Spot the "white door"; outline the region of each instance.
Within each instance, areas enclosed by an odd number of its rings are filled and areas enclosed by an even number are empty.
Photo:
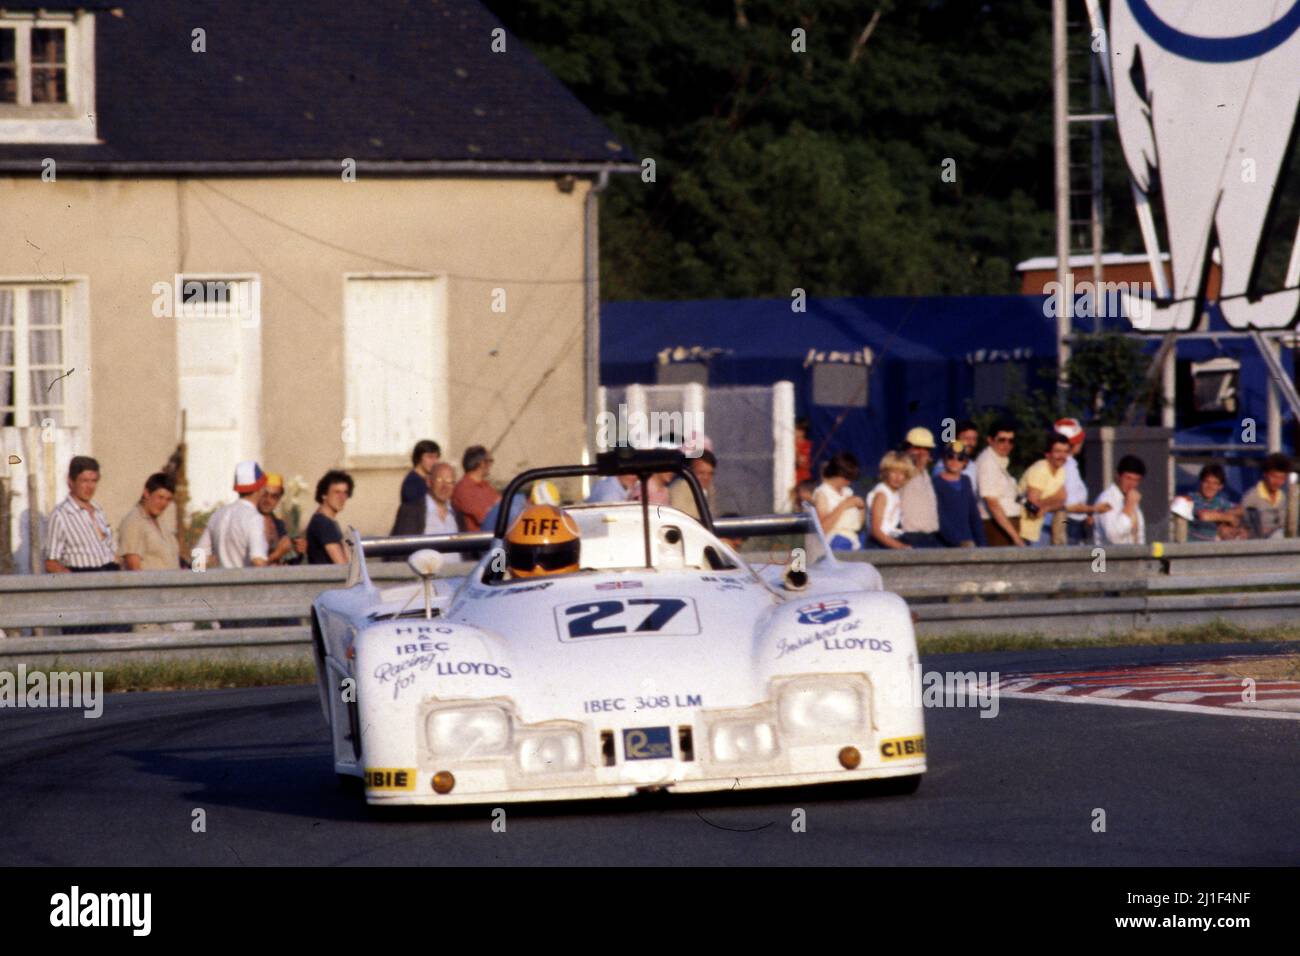
[[[232,309],[177,309],[179,405],[186,413],[187,471],[191,511],[205,510],[233,499],[233,474],[238,461],[260,458],[260,411],[261,381],[260,330],[257,320],[256,283],[240,282],[239,298],[253,313]]]
[[[347,278],[345,297],[345,415],[349,422],[344,435],[353,438],[346,450],[349,458],[407,456],[416,441],[430,437],[445,447],[449,440],[446,283],[438,277]]]

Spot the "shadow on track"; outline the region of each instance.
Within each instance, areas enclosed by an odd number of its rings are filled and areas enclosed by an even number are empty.
[[[366,804],[358,786],[342,785],[331,771],[328,746],[314,744],[269,744],[121,751],[145,772],[196,786],[184,795],[200,806],[226,806],[316,819],[363,822],[479,822],[494,809],[492,804],[404,807],[379,807]],[[743,831],[758,829],[751,819],[739,824],[726,818],[726,811],[771,806],[774,814],[772,822],[788,823],[790,806],[906,796],[913,778],[894,778],[884,780],[762,790],[725,791],[699,794],[676,794],[664,791],[639,793],[630,797],[504,805],[513,817],[554,818],[693,810],[706,822],[720,829]]]

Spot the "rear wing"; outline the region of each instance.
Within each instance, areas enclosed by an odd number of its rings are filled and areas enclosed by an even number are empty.
[[[436,535],[385,536],[360,539],[366,557],[408,556],[418,550],[429,549],[445,553],[458,553],[483,551],[490,547],[493,541],[493,533],[481,531]]]
[[[817,525],[815,518],[807,513],[796,513],[742,517],[714,518],[713,523],[715,534],[719,537],[744,538],[758,536],[796,534],[813,534]]]
[[[481,531],[436,535],[387,536],[362,538],[356,535],[354,552],[362,554],[364,558],[397,556],[404,557],[422,549],[430,549],[445,553],[483,552],[492,546],[495,538],[491,532]],[[723,518],[713,518],[713,530],[718,537],[739,538],[773,535],[801,535],[812,534],[822,538],[821,528],[814,512],[810,508],[802,513]]]

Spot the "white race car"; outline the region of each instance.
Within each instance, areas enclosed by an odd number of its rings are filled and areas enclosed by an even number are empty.
[[[911,615],[902,598],[883,590],[878,572],[867,564],[836,562],[812,513],[715,520],[681,451],[637,451],[600,455],[595,465],[533,469],[510,482],[494,532],[362,540],[354,534],[350,586],[325,592],[313,603],[312,626],[321,698],[338,775],[363,779],[367,802],[378,805],[488,803],[618,797],[649,790],[698,792],[896,778],[883,786],[896,793],[914,790],[926,765],[920,670]],[[672,508],[634,502],[566,507],[580,534],[580,570],[515,579],[506,565],[507,502],[531,482],[576,475],[636,474],[643,486],[653,472],[678,471],[693,491],[700,520]],[[787,562],[751,567],[723,538],[804,534]],[[406,554],[420,581],[380,590],[366,573],[366,555]],[[468,575],[437,578],[442,552],[484,552]]]

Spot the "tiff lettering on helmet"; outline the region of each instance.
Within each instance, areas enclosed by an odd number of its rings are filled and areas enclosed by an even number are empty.
[[[558,518],[539,518],[521,517],[522,534],[527,535],[537,535],[541,536],[558,534],[560,530],[560,522]]]

